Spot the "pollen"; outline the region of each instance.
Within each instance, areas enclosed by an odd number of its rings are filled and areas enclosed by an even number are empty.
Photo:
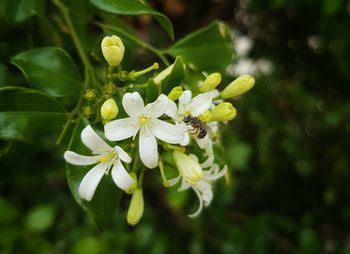
[[[148,118],[145,116],[141,116],[139,119],[140,124],[142,125],[147,123],[148,122]]]
[[[108,159],[108,156],[102,156],[101,158],[100,156],[100,160],[99,158],[100,163],[104,163],[108,161],[109,157]]]
[[[192,112],[191,109],[186,109],[183,114],[184,116],[188,116],[191,115]]]

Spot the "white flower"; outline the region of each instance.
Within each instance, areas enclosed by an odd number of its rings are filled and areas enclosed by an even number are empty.
[[[223,169],[219,170],[219,166],[217,164],[213,164],[209,170],[203,170],[203,178],[195,183],[189,183],[184,176],[181,175],[166,182],[168,187],[173,186],[181,179],[181,184],[178,191],[184,191],[190,188],[192,188],[196,194],[199,200],[199,204],[198,208],[194,213],[189,215],[189,217],[196,217],[201,211],[204,205],[206,208],[211,202],[213,197],[212,182],[216,180],[225,175],[227,168],[226,164]],[[189,155],[196,161],[197,157],[193,155]]]
[[[155,102],[148,104],[144,107],[144,102],[139,93],[136,92],[132,93],[127,93],[123,96],[122,103],[125,111],[129,116],[129,117],[112,121],[105,125],[105,134],[108,139],[114,141],[124,140],[130,137],[135,137],[140,129],[139,138],[139,150],[140,158],[144,165],[150,168],[155,168],[158,164],[158,151],[156,138],[157,138],[167,143],[174,144],[178,144],[183,140],[184,132],[180,127],[158,119],[158,118],[164,114],[168,107],[169,100],[166,95],[161,94]]]
[[[82,142],[93,152],[94,156],[87,156],[78,154],[72,151],[67,151],[64,153],[64,157],[67,162],[74,165],[83,165],[81,166],[96,164],[92,169],[90,169],[81,182],[79,188],[79,193],[82,198],[91,201],[96,189],[104,174],[108,173],[110,168],[112,167],[111,174],[114,181],[118,187],[124,190],[128,190],[133,185],[134,181],[128,173],[121,162],[131,163],[131,159],[127,153],[119,146],[111,147],[94,131],[90,125],[87,125],[81,133]]]

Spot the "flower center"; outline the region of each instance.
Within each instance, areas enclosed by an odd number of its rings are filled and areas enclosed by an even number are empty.
[[[191,115],[192,112],[191,109],[189,109],[189,108],[185,110],[183,114],[184,116],[188,116]]]
[[[148,122],[148,118],[147,117],[143,115],[144,116],[140,116],[139,119],[140,124],[143,125],[147,123]]]
[[[114,152],[110,152],[106,154],[105,155],[100,157],[99,162],[101,163],[105,163],[113,159],[117,154]]]

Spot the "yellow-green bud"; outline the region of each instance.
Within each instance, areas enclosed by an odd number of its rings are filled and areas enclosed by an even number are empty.
[[[115,94],[117,88],[115,84],[111,83],[109,83],[103,86],[104,93],[108,96],[111,96]]]
[[[90,106],[86,106],[82,108],[82,112],[84,116],[89,117],[93,114],[93,112]]]
[[[89,101],[92,101],[96,99],[96,91],[93,89],[86,89],[84,96],[85,99]]]
[[[249,90],[253,87],[255,83],[255,79],[252,76],[248,75],[242,75],[240,76],[229,84],[220,94],[223,99],[225,99],[235,97],[241,95]]]
[[[134,183],[126,190],[124,191],[128,194],[133,194],[137,187],[137,176],[135,172],[130,172],[129,174],[132,178],[134,181]]]
[[[175,161],[177,167],[182,176],[186,179],[185,180],[191,184],[195,184],[202,179],[204,175],[201,167],[198,162],[189,156],[177,150],[176,149],[173,153],[173,157]]]
[[[118,66],[122,60],[124,56],[125,48],[122,41],[118,36],[114,35],[112,36],[107,36],[103,38],[101,45],[101,49],[104,57],[110,66]]]
[[[110,98],[104,102],[101,107],[101,115],[103,119],[108,121],[114,119],[117,115],[119,111],[118,107],[114,99],[112,98]]]
[[[183,91],[183,90],[182,86],[176,86],[178,87],[174,87],[170,92],[168,95],[168,97],[170,100],[175,101],[182,95]]]
[[[212,116],[209,110],[208,110],[204,112],[199,116],[199,119],[204,122],[209,122],[211,120]]]
[[[214,89],[219,85],[221,81],[221,77],[220,73],[212,73],[205,79],[203,83],[200,87],[200,92],[204,93],[205,92],[210,91]]]
[[[132,196],[127,215],[127,222],[131,225],[136,225],[142,217],[144,209],[144,204],[143,193],[142,189],[139,188],[135,190]]]
[[[210,111],[211,115],[211,117],[210,121],[228,121],[234,119],[236,116],[236,110],[231,103],[227,102],[223,102],[225,103],[221,103],[214,108],[214,109]]]

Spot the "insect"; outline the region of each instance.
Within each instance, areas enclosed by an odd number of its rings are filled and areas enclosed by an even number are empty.
[[[197,117],[191,116],[193,115],[188,115],[183,118],[183,122],[187,124],[192,126],[195,132],[195,133],[199,139],[203,139],[207,134],[208,130],[208,126],[201,120]]]

